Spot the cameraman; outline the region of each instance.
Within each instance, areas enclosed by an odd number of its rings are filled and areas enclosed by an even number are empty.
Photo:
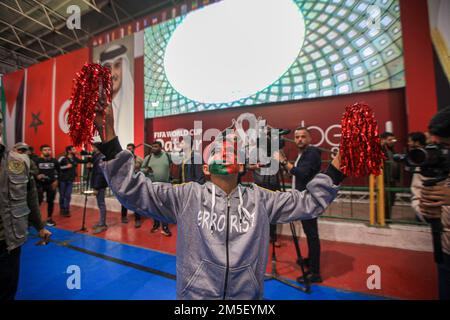
[[[304,191],[308,183],[320,172],[321,164],[321,152],[317,147],[311,146],[311,135],[309,131],[306,127],[298,127],[295,131],[295,142],[299,151],[298,156],[294,164],[289,163],[284,155],[281,155],[279,160],[284,169],[293,175],[292,183],[292,187],[300,191]],[[323,282],[320,273],[320,255],[321,251],[318,227],[318,217],[312,219],[302,220],[301,223],[307,239],[309,257],[304,260],[310,272],[305,275],[308,279],[310,283],[318,283]],[[299,283],[304,283],[306,279],[302,276],[296,279]]]
[[[446,180],[435,186],[422,188],[419,208],[426,219],[440,219],[442,226],[441,240],[442,248],[442,262],[438,263],[439,291],[439,296],[441,300],[450,300],[450,175]],[[450,151],[450,107],[447,107],[436,114],[429,123],[429,130],[433,142],[437,144],[446,151]],[[450,165],[449,155],[447,154],[447,159],[445,164],[447,173]]]
[[[422,222],[426,222],[421,212],[419,207],[420,201],[420,195],[425,177],[420,174],[420,168],[412,168],[406,164],[405,169],[409,171],[413,170],[411,185],[410,189],[412,194],[411,201],[411,206],[416,214],[417,220]],[[408,152],[418,148],[424,148],[427,144],[426,140],[426,135],[421,132],[413,132],[408,134],[408,142],[407,144],[408,148]]]

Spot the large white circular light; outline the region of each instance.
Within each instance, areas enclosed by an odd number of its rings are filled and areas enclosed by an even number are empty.
[[[297,5],[291,0],[224,0],[218,3],[190,13],[175,30],[166,48],[164,59],[165,72],[168,80],[175,90],[189,99],[203,103],[223,103],[232,102],[252,95],[264,89],[280,78],[297,59],[305,39],[305,24],[303,16]]]

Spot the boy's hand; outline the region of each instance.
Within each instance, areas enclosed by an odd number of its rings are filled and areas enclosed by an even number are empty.
[[[111,140],[115,137],[114,126],[114,117],[113,113],[112,104],[106,105],[102,104],[100,100],[96,107],[96,116],[94,122],[94,124],[98,131],[99,131],[102,142],[107,142]],[[103,110],[105,111],[103,116]]]

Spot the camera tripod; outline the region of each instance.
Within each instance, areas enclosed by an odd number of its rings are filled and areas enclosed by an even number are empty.
[[[301,253],[298,237],[296,232],[294,223],[291,221],[290,226],[292,237],[293,242],[295,247],[297,258],[296,263],[300,266],[302,273],[304,281],[304,286],[298,285],[293,283],[289,280],[279,275],[277,271],[277,262],[275,240],[274,236],[271,238],[272,250],[272,261],[271,265],[272,269],[270,274],[266,274],[265,280],[276,280],[282,283],[306,293],[310,293],[311,289],[311,284],[309,280],[306,276],[305,269],[305,263]],[[286,191],[286,189],[283,176],[280,167],[277,177],[278,183],[281,179],[281,187],[282,191]]]
[[[74,233],[81,232],[86,232],[88,231],[85,225],[86,221],[86,214],[87,206],[88,196],[93,194],[94,193],[93,190],[89,190],[90,180],[92,168],[87,168],[87,178],[85,190],[83,190],[83,194],[85,195],[85,199],[83,213],[82,220],[82,224],[81,228],[73,232],[76,232]]]

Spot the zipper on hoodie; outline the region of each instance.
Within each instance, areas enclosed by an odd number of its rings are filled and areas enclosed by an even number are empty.
[[[225,279],[224,283],[223,300],[225,300],[227,292],[228,281],[229,267],[229,215],[231,203],[230,202],[230,198],[228,195],[227,200],[227,211],[226,230],[226,264]]]

